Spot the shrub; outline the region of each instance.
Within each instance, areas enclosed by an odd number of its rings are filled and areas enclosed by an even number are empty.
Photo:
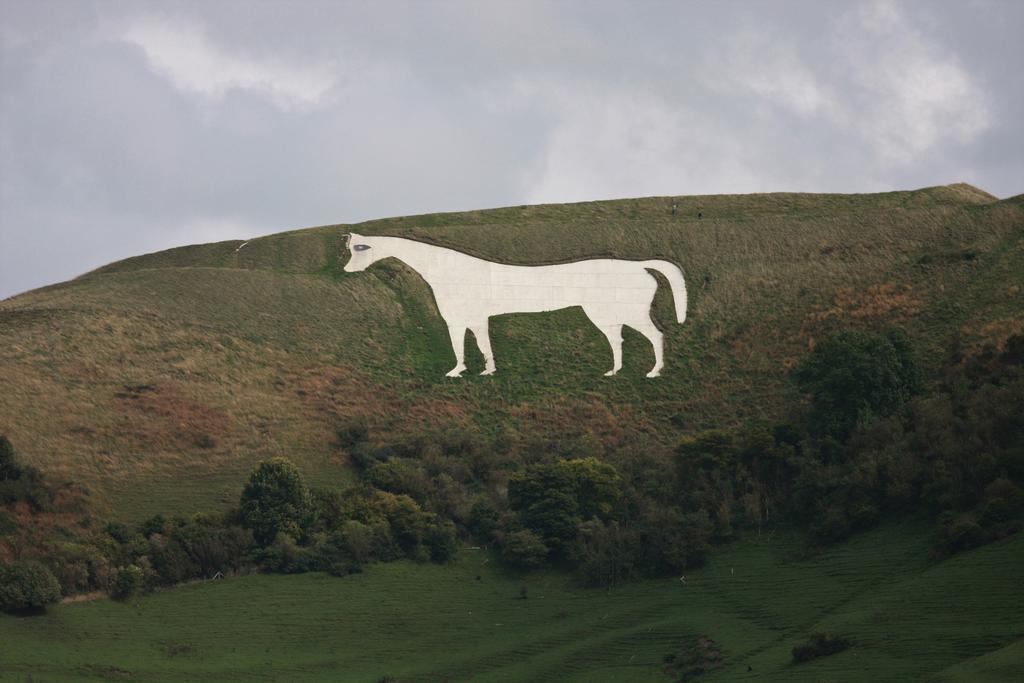
[[[538,535],[528,530],[521,530],[507,534],[502,553],[503,560],[512,566],[523,569],[532,569],[542,566],[547,558],[548,548]]]
[[[965,515],[952,519],[942,527],[940,534],[940,542],[942,550],[951,554],[968,550],[984,545],[993,539],[990,533],[984,529],[972,515]]]
[[[141,568],[133,564],[119,568],[115,577],[112,595],[115,599],[125,600],[134,596],[141,592],[144,586],[145,580],[145,574]]]
[[[17,561],[6,567],[0,566],[0,609],[15,612],[31,613],[44,611],[47,606],[57,603],[61,597],[61,591],[59,583],[51,571],[39,562],[31,561]]]
[[[359,419],[352,418],[340,421],[335,428],[335,433],[338,445],[343,448],[349,449],[356,445],[367,441],[369,434],[369,429],[365,422]]]
[[[286,573],[299,573],[306,570],[302,562],[303,551],[297,544],[294,539],[284,533],[278,533],[274,540],[259,553],[258,560],[261,567],[268,571]]]
[[[807,643],[792,648],[792,658],[794,663],[802,663],[818,658],[842,652],[850,647],[850,641],[843,637],[822,633],[817,633],[812,635]]]
[[[64,595],[69,595],[99,589],[108,589],[111,571],[109,560],[96,546],[88,543],[68,542],[55,548],[48,560],[55,576],[60,584]]]
[[[167,521],[163,515],[157,514],[142,523],[139,530],[140,534],[147,539],[152,535],[158,533],[165,533],[167,528]]]
[[[425,538],[425,544],[429,551],[431,561],[438,563],[445,563],[454,557],[458,548],[458,543],[455,526],[450,520],[438,518],[428,527]]]
[[[498,511],[492,502],[487,499],[481,499],[474,503],[470,511],[467,526],[468,530],[477,541],[484,543],[491,541],[493,533],[497,527],[500,516]]]

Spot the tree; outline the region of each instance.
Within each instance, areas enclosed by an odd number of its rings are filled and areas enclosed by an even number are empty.
[[[134,596],[142,590],[145,580],[145,575],[142,569],[133,564],[118,569],[114,583],[113,597],[120,600],[125,600]]]
[[[240,516],[244,526],[252,530],[256,542],[264,547],[272,543],[279,533],[285,533],[294,538],[299,538],[312,521],[312,508],[310,495],[296,467],[286,458],[276,458],[260,463],[253,471],[240,499]]]
[[[893,414],[921,389],[921,378],[909,340],[902,331],[893,329],[883,334],[855,331],[842,332],[821,343],[796,368],[793,375],[801,387],[810,395],[811,407],[809,426],[816,435],[844,440],[858,423],[871,416],[883,416]]]
[[[525,526],[539,535],[548,547],[558,552],[565,550],[575,537],[579,522],[591,519],[608,519],[612,517],[620,498],[621,478],[612,466],[592,458],[584,458],[532,465],[510,477],[508,488],[510,508],[518,512]]]
[[[513,566],[523,569],[532,569],[542,566],[547,557],[548,551],[547,547],[538,535],[528,530],[520,530],[508,534],[505,540],[502,556],[505,562]]]
[[[438,563],[445,563],[454,557],[458,549],[458,540],[454,524],[449,520],[435,517],[431,524],[427,527],[425,543],[430,553],[431,561]]]
[[[45,610],[47,606],[59,602],[61,595],[61,588],[56,578],[48,568],[36,561],[17,561],[6,567],[0,566],[0,609],[16,612],[40,612]]]

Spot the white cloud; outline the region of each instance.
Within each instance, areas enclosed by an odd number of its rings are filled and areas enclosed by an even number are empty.
[[[991,126],[990,106],[987,96],[973,80],[956,56],[929,42],[924,35],[910,24],[894,3],[878,1],[852,12],[840,21],[836,39],[854,85],[859,90],[858,111],[849,113],[848,118],[859,133],[874,144],[880,155],[905,164],[937,145],[951,140],[961,143],[969,143]]]
[[[726,94],[750,94],[802,118],[820,120],[842,133],[865,140],[879,159],[899,165],[909,164],[933,149],[950,142],[969,143],[991,126],[988,98],[954,54],[941,50],[909,23],[895,3],[880,1],[858,7],[839,18],[827,36],[830,59],[809,59],[800,55],[794,37],[764,27],[740,30],[706,61],[702,81],[711,89]]]
[[[792,43],[785,41],[782,37],[762,28],[758,30],[742,30],[725,43],[724,49],[710,59],[701,74],[706,85],[715,90],[727,92],[750,92],[803,117],[818,115],[836,116],[836,104],[834,95],[801,60]]]
[[[748,169],[746,156],[739,140],[729,135],[712,119],[693,110],[673,104],[655,93],[643,89],[567,88],[561,83],[527,85],[520,83],[515,89],[519,98],[532,99],[535,106],[546,109],[556,122],[550,130],[539,171],[526,198],[529,203],[577,201],[618,197],[712,193],[728,187],[737,191],[756,191],[765,185]]]
[[[291,64],[275,58],[255,57],[229,51],[215,43],[200,26],[150,17],[135,20],[120,36],[120,40],[143,48],[149,63],[154,70],[169,79],[176,88],[184,92],[198,94],[217,101],[234,88],[262,95],[282,109],[299,109],[312,107],[322,102],[336,82],[336,76],[328,64]]]

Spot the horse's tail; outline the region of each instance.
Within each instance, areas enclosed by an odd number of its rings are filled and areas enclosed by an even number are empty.
[[[670,262],[662,260],[651,260],[640,263],[643,267],[658,271],[668,280],[673,295],[678,323],[684,323],[686,316],[688,303],[687,292],[683,273],[678,266]]]

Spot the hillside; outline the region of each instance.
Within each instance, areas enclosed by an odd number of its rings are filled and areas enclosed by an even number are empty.
[[[651,198],[413,216],[307,229],[250,240],[185,247],[117,262],[76,279],[0,301],[0,427],[27,460],[54,474],[88,484],[98,505],[129,521],[153,514],[217,509],[237,500],[239,485],[255,461],[281,453],[293,458],[313,484],[343,481],[348,476],[344,452],[333,445],[338,419],[361,417],[376,434],[402,436],[451,430],[497,438],[515,449],[564,438],[600,454],[670,448],[683,432],[759,417],[780,418],[797,402],[786,372],[820,338],[837,328],[903,326],[926,345],[933,363],[957,334],[969,346],[1024,331],[1020,275],[1024,270],[1024,198],[999,200],[968,185],[869,195],[786,194]],[[421,279],[399,263],[380,263],[364,273],[344,274],[343,232],[411,237],[512,264],[545,264],[586,257],[663,258],[682,265],[690,292],[690,317],[683,327],[671,323],[671,298],[663,281],[654,310],[666,333],[666,369],[657,381],[642,377],[654,359],[640,336],[627,330],[622,374],[602,377],[612,362],[606,342],[578,310],[498,317],[490,329],[499,371],[492,377],[444,378],[452,363],[445,328]],[[479,353],[469,344],[470,373],[483,369]]]
[[[22,619],[0,614],[0,650],[5,674],[48,681],[79,680],[215,681],[281,678],[292,680],[348,680],[447,681],[671,681],[662,671],[666,655],[681,652],[704,635],[722,655],[722,664],[699,681],[1018,681],[1023,670],[1024,586],[1018,578],[1024,538],[1019,535],[938,563],[926,561],[928,531],[912,520],[877,529],[827,552],[808,555],[800,542],[785,533],[750,539],[719,550],[705,568],[687,573],[685,585],[676,578],[633,582],[607,591],[582,589],[560,572],[522,576],[506,572],[490,553],[464,550],[452,566],[397,563],[376,565],[359,575],[339,579],[321,574],[240,577],[188,586],[123,603],[105,600],[64,605],[44,616]],[[854,646],[846,652],[797,665],[791,662],[791,649],[819,629],[848,635]]]

